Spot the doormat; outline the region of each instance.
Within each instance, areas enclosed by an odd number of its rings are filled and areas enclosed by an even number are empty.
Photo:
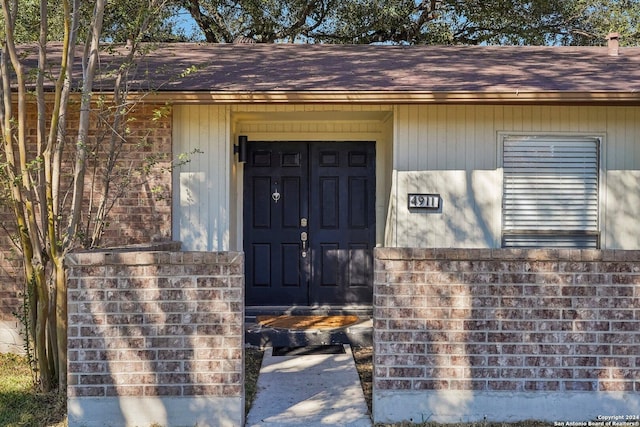
[[[257,321],[261,326],[265,327],[285,329],[301,330],[332,329],[345,327],[358,322],[358,317],[353,315],[318,316],[312,315],[303,315],[299,316],[285,315],[279,316],[258,316]]]
[[[345,350],[343,345],[311,345],[313,346],[295,347],[273,347],[272,354],[274,356],[296,356],[315,355],[338,354],[345,354]]]

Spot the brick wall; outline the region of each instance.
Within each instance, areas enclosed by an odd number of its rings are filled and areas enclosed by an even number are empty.
[[[598,415],[637,415],[640,402],[640,251],[394,249],[376,249],[374,328],[375,362],[374,385],[374,416],[376,421],[431,420],[450,422],[490,419],[501,421],[535,418],[558,421],[595,419]]]
[[[155,113],[160,109],[165,109],[165,105],[140,104],[131,113],[127,126],[130,132],[127,137],[127,143],[123,145],[120,162],[120,168],[139,168],[153,158],[154,166],[146,176],[134,174],[131,185],[125,187],[117,184],[121,182],[116,180],[111,196],[119,194],[110,212],[108,225],[105,230],[101,246],[106,247],[117,245],[126,245],[166,240],[171,238],[171,214],[172,194],[170,165],[172,160],[172,109],[162,116]],[[94,176],[99,177],[103,170],[89,168],[88,184]],[[98,164],[104,164],[104,156],[97,155]],[[91,129],[95,139],[99,130]],[[101,188],[99,181],[95,191]],[[125,190],[119,193],[120,188]]]
[[[128,142],[123,145],[120,155],[121,163],[126,168],[139,168],[150,155],[157,156],[157,163],[151,174],[144,179],[136,174],[133,179],[134,183],[121,193],[118,191],[124,188],[114,179],[112,193],[119,195],[110,213],[102,242],[103,247],[167,240],[171,238],[171,174],[168,170],[172,154],[171,125],[172,119],[170,110],[164,115],[153,114],[164,105],[143,104],[138,106],[131,114],[135,119],[128,122],[129,133]],[[0,352],[20,352],[22,348],[19,331],[21,326],[14,313],[20,309],[23,293],[22,269],[20,255],[6,233],[0,233]],[[98,153],[97,162],[90,156],[87,174],[87,185],[86,202],[89,203],[91,188],[98,194],[101,184],[97,179],[101,176],[105,162],[104,151],[94,147],[107,146],[107,141],[101,136],[105,131],[98,126],[97,111],[93,112],[90,134],[90,147]],[[0,203],[0,221],[10,234],[15,228],[10,206]],[[69,122],[69,138],[75,137],[77,130],[77,111],[71,111]],[[36,105],[29,105],[29,119],[32,124],[36,122]],[[36,126],[29,126],[28,137],[35,142]],[[96,207],[98,195],[94,201],[94,215]],[[66,154],[70,156],[74,150],[67,150]]]
[[[23,267],[19,259],[20,255],[13,246],[9,239],[4,234],[0,232],[0,265],[0,353],[24,353],[23,337],[22,333],[23,327],[18,315],[23,309],[23,281],[21,280]]]
[[[214,253],[114,251],[95,253],[79,253],[67,257],[69,292],[68,371],[69,426],[138,425],[241,425],[244,413],[243,400],[243,256],[238,253]]]

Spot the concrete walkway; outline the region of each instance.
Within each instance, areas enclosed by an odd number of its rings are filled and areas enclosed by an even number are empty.
[[[269,347],[265,351],[257,385],[257,394],[247,418],[246,426],[251,427],[303,426],[310,427],[342,426],[359,427],[371,427],[371,421],[350,346],[345,343],[344,354],[325,354],[274,356],[273,349]]]

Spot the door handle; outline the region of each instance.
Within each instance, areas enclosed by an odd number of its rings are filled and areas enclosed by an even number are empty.
[[[307,254],[307,244],[308,236],[307,232],[301,232],[300,237],[302,244],[302,249],[301,256],[304,258],[306,258]]]

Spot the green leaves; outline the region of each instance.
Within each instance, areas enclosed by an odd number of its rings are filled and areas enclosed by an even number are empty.
[[[613,0],[605,2],[594,0],[351,0],[344,1],[320,0],[178,0],[178,4],[190,12],[208,42],[231,42],[239,36],[247,36],[257,42],[293,42],[429,44],[449,44],[582,45],[604,44],[608,32],[615,31],[621,33],[623,45],[637,45],[640,40],[639,30],[640,0]]]
[[[287,42],[359,43],[432,44],[505,44],[528,45],[560,44],[571,45],[603,45],[608,32],[620,32],[622,45],[637,45],[640,41],[640,0],[506,0],[167,0],[155,1],[151,9],[149,0],[115,0],[108,3],[103,37],[105,41],[123,43],[132,38],[147,41],[182,41],[192,38],[185,35],[184,15],[187,11],[200,31],[200,37],[209,42],[232,42],[240,37],[260,43]],[[21,12],[18,16],[16,32],[18,42],[36,41],[38,34],[38,0],[19,0]],[[58,1],[49,0],[50,40],[60,40],[62,36],[61,8]],[[145,19],[151,22],[143,34],[135,33]],[[88,5],[83,13],[85,21],[89,20],[91,11]],[[81,26],[80,31],[85,31],[86,26]]]
[[[589,44],[589,41],[596,39],[602,40],[609,32],[618,32],[620,35],[620,41],[622,46],[637,46],[640,42],[640,0],[611,0],[606,2],[591,0],[581,0],[579,1],[574,1],[575,5],[574,13],[580,16],[581,25],[580,30],[576,35],[576,40],[584,44]]]

